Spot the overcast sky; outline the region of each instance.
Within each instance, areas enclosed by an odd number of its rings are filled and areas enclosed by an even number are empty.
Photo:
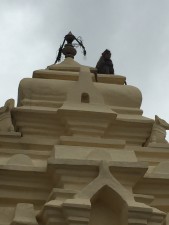
[[[143,97],[142,109],[144,110],[144,115],[151,118],[156,114],[169,122],[169,0],[66,0],[0,0],[0,79],[0,105],[1,107],[8,98],[13,98],[17,99],[17,91],[20,80],[25,77],[31,77],[34,70],[46,68],[49,65],[54,63],[57,51],[65,36],[70,30],[76,36],[82,36],[87,52],[87,57],[84,58],[79,48],[75,60],[86,65],[95,66],[102,52],[107,48],[111,50],[112,54],[112,58],[116,74],[126,76],[128,84],[136,86],[141,90]]]

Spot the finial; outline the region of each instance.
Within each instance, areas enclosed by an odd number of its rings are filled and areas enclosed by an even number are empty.
[[[71,32],[71,30],[64,38],[64,40],[62,44],[59,49],[59,50],[55,63],[56,63],[61,60],[61,56],[62,52],[65,56],[65,58],[69,57],[74,58],[74,56],[75,56],[77,52],[75,48],[79,46],[83,48],[83,54],[86,55],[86,51],[84,46],[83,45],[82,41],[80,37],[76,38]],[[75,40],[76,40],[78,44],[73,44],[71,43]],[[65,41],[67,41],[66,45],[65,42]]]
[[[74,56],[75,56],[77,52],[73,45],[72,46],[72,42],[75,40],[75,36],[70,32],[65,36],[65,39],[67,42],[62,50],[62,52],[65,56],[65,58],[69,57],[74,58]]]

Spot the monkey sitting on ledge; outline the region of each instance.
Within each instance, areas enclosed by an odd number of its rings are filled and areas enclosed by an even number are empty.
[[[97,63],[96,67],[97,69],[98,74],[114,74],[114,70],[113,65],[111,58],[111,53],[107,48],[102,54],[102,55]]]

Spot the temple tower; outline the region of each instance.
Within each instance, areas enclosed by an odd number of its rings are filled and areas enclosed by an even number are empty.
[[[169,127],[168,123],[157,116],[153,119],[146,118],[141,110],[142,94],[138,88],[128,85],[124,85],[126,80],[125,76],[97,74],[96,69],[91,67],[82,65],[74,60],[76,53],[70,38],[64,48],[65,59],[61,63],[50,65],[45,69],[34,71],[32,78],[25,78],[19,83],[17,107],[12,99],[7,100],[4,106],[0,108],[0,225],[104,225],[169,225],[168,217],[169,207],[169,143],[165,140],[166,132]]]

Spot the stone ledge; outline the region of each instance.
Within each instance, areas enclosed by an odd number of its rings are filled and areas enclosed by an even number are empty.
[[[77,70],[77,68],[71,68],[72,70],[70,73],[70,68],[68,68],[67,71],[57,70],[59,71],[45,69],[39,70],[33,72],[33,78],[50,79],[63,80],[78,81],[79,77],[79,72]],[[100,83],[116,84],[120,85],[124,85],[125,81],[126,81],[126,77],[119,75],[98,74],[97,74],[97,82]],[[91,74],[93,82],[96,82],[95,75],[92,73],[93,71],[91,68]]]
[[[91,137],[87,137],[69,136],[60,136],[60,144],[63,145],[79,146],[94,147],[111,148],[124,148],[126,143],[125,140],[115,139],[107,139]]]
[[[6,138],[7,136],[7,138],[11,137],[14,138],[18,138],[19,137],[20,138],[21,137],[21,133],[19,132],[4,132],[0,131],[0,139],[1,137]]]

